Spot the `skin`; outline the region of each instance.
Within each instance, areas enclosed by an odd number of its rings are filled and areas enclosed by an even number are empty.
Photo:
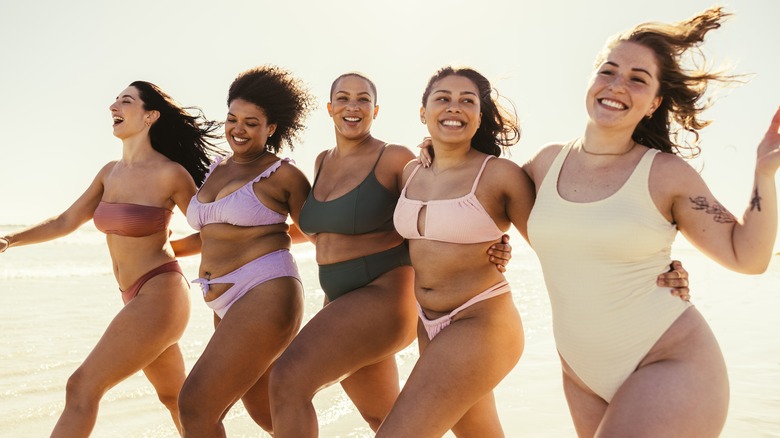
[[[417,315],[413,292],[413,270],[408,266],[389,271],[364,287],[350,292],[325,305],[304,327],[278,361],[272,374],[270,387],[276,437],[318,436],[318,425],[312,399],[320,389],[339,382],[372,430],[376,430],[391,408],[400,390],[395,354],[410,344],[415,338]],[[319,201],[328,201],[344,196],[364,180],[374,166],[381,150],[385,150],[375,170],[378,181],[392,193],[401,194],[403,168],[414,156],[407,147],[387,144],[371,136],[370,129],[379,109],[369,83],[360,77],[348,76],[338,81],[327,109],[334,122],[337,147],[320,153],[315,164],[316,170],[325,161],[313,194]],[[311,237],[315,245],[317,264],[330,264],[379,252],[399,245],[403,240],[394,230],[358,235],[320,233]],[[492,248],[492,255],[484,261],[501,270],[508,261],[507,245],[498,244]]]
[[[691,437],[718,436],[723,426],[727,413],[729,390],[725,364],[716,340],[704,319],[695,307],[691,307],[678,318],[641,361],[637,369],[622,385],[610,403],[595,395],[562,360],[564,389],[576,430],[580,437],[635,436],[670,436]],[[655,205],[668,221],[675,223],[682,234],[701,251],[729,269],[744,273],[759,273],[765,270],[771,256],[777,228],[775,174],[780,162],[780,111],[778,111],[758,148],[754,188],[760,195],[761,210],[748,208],[739,221],[722,208],[727,220],[717,220],[711,212],[696,208],[691,199],[704,199],[710,205],[719,205],[699,174],[680,158],[671,154],[656,155],[650,174],[649,189]],[[632,145],[631,134],[641,118],[653,112],[663,97],[658,95],[658,69],[653,52],[637,43],[624,42],[617,45],[594,73],[586,97],[589,119],[583,138],[589,152],[616,153],[626,151]],[[597,156],[586,154],[577,146],[567,157],[558,180],[558,191],[563,198],[575,202],[590,202],[608,197],[621,187],[647,148],[638,145],[625,155]],[[563,144],[553,144],[543,149],[524,167],[538,187]]]
[[[377,433],[376,437],[440,437],[450,429],[459,437],[498,437],[504,435],[497,415],[492,390],[511,370],[520,358],[524,346],[522,324],[509,292],[474,304],[456,315],[450,325],[430,340],[421,323],[418,329],[420,356],[395,405]],[[468,78],[451,75],[437,81],[420,115],[429,129],[436,158],[431,167],[420,169],[407,187],[407,197],[420,200],[454,199],[468,193],[486,156],[469,145],[481,121],[481,109],[476,85]],[[415,296],[429,320],[447,314],[481,292],[504,280],[503,276],[481,256],[492,243],[460,244],[421,239],[409,240],[415,275]],[[499,229],[506,231],[512,223],[524,237],[526,232],[525,223],[533,202],[533,186],[516,163],[501,158],[488,161],[476,190],[477,197]],[[417,163],[412,161],[404,170],[404,180],[408,179]],[[424,210],[418,219],[418,229],[425,234]]]
[[[168,272],[154,277],[143,285],[137,296],[120,310],[88,356],[68,380],[65,407],[52,433],[52,437],[88,437],[96,421],[100,399],[111,387],[142,369],[179,429],[177,397],[185,377],[183,358],[178,343],[189,318],[190,308],[187,282],[180,273]],[[196,188],[192,178],[183,167],[153,150],[149,138],[149,128],[159,117],[158,111],[145,111],[136,88],[130,87],[122,91],[110,108],[112,116],[124,118],[114,125],[113,132],[123,143],[122,159],[105,164],[84,193],[63,213],[25,230],[6,236],[14,246],[43,242],[67,235],[92,218],[100,201],[139,204],[170,209],[177,206],[183,213]],[[174,254],[168,239],[168,229],[143,237],[125,237],[109,233],[106,238],[116,279],[121,290],[127,289],[140,277],[151,270],[174,259]]]
[[[185,437],[204,437],[227,436],[222,422],[230,407],[240,398],[255,422],[268,431],[272,430],[267,386],[269,374],[274,362],[300,328],[303,315],[303,287],[293,277],[281,277],[259,284],[234,303],[221,321],[215,314],[215,332],[187,379],[180,395],[181,417]],[[230,102],[225,128],[226,136],[233,155],[216,167],[197,194],[199,201],[207,203],[227,197],[280,159],[265,148],[268,137],[273,134],[277,125],[269,124],[264,109],[239,98]],[[259,257],[280,249],[290,249],[291,241],[286,224],[243,227],[224,223],[212,223],[199,230],[202,243],[199,275],[203,278],[217,278],[229,273]],[[302,172],[289,163],[283,163],[272,175],[253,184],[254,193],[265,206],[279,213],[289,215],[297,222],[301,207],[309,190],[309,184]],[[204,299],[210,302],[223,294],[233,284],[212,284]]]

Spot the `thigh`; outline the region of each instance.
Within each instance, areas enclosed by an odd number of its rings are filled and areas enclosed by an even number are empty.
[[[303,291],[299,281],[289,277],[280,277],[261,284],[249,291],[232,305],[229,312],[217,324],[211,339],[190,373],[185,384],[187,396],[199,398],[199,403],[228,408],[253,386],[273,361],[289,343],[302,323]]]
[[[303,328],[282,356],[277,366],[284,375],[307,377],[296,381],[296,385],[308,385],[312,393],[323,387],[341,380],[366,366],[376,364],[391,357],[397,352],[409,345],[414,339],[417,318],[413,293],[413,272],[410,267],[402,267],[389,272],[368,286],[348,293],[331,302],[318,312]]]
[[[585,384],[572,370],[561,356],[563,388],[565,397],[576,432],[579,437],[593,437],[595,434],[600,424],[608,406],[607,402],[588,388]]]
[[[685,324],[699,320],[694,330],[684,332],[683,341],[674,344],[672,348],[663,349],[660,357],[652,357],[659,344],[649,354],[653,360],[640,366],[623,384],[610,402],[595,436],[624,436],[629,433],[637,437],[673,436],[680,437],[717,437],[725,422],[728,407],[729,391],[725,363],[716,340],[701,316],[696,312],[689,311],[681,317],[659,341],[661,345],[668,337],[680,335],[673,333]]]
[[[523,349],[523,334],[519,315],[508,293],[476,304],[458,314],[450,325],[443,330],[425,346],[395,405],[379,432],[378,436],[441,436],[456,424],[468,411],[488,395],[498,383],[508,374],[518,361]],[[481,406],[473,414],[486,413],[491,416],[492,410]],[[482,422],[491,420],[472,417],[470,421]],[[428,336],[422,330],[420,336]]]
[[[122,308],[109,325],[99,341],[80,367],[82,377],[105,389],[109,388],[130,375],[148,366],[181,337],[188,321],[190,305],[187,284],[179,273],[167,273],[152,278],[142,287],[144,293],[139,295]]]

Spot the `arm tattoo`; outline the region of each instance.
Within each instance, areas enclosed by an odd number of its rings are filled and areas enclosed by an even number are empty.
[[[714,222],[723,223],[732,223],[736,222],[735,218],[723,207],[719,203],[715,202],[711,206],[705,197],[701,196],[690,198],[689,199],[693,205],[692,208],[695,210],[703,210],[707,213],[713,215]]]
[[[754,191],[754,194],[752,199],[751,200],[751,206],[750,211],[752,211],[756,208],[760,213],[761,209],[761,203],[760,205],[761,198],[758,192],[758,188],[756,187]]]

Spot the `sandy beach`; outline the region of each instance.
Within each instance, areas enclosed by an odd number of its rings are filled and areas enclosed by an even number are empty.
[[[31,437],[48,436],[63,407],[66,379],[84,359],[122,304],[110,268],[103,237],[89,225],[61,240],[33,246],[14,248],[0,257],[0,436]],[[729,417],[722,437],[780,437],[780,321],[775,315],[780,306],[780,257],[775,257],[768,272],[761,276],[747,276],[729,272],[684,245],[677,245],[674,254],[690,272],[693,300],[712,326],[721,345],[729,367],[732,395]],[[519,236],[513,236],[514,256],[507,274],[525,325],[526,347],[519,364],[495,391],[502,421],[508,437],[575,437],[560,385],[559,365],[552,337],[549,304],[536,257]],[[151,386],[140,372],[108,392],[103,401],[93,437],[172,437],[177,435],[166,411],[158,402]],[[366,437],[373,435],[338,386],[323,390],[315,399],[323,438]],[[210,310],[203,304],[198,288],[192,288],[192,318],[181,342],[188,369],[195,363],[212,333]],[[310,318],[322,304],[322,294],[318,286],[312,245],[304,244],[294,248],[306,290],[306,318]],[[225,422],[229,437],[265,437],[239,404],[233,408]],[[403,380],[417,359],[415,344],[398,355]],[[193,256],[180,261],[189,280],[196,277],[198,258]],[[8,232],[16,227],[4,226],[0,230]]]

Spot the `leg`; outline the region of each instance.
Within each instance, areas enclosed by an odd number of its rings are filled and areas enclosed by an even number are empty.
[[[417,319],[413,293],[413,270],[407,266],[387,272],[366,287],[350,292],[331,302],[310,320],[280,358],[271,374],[270,391],[275,434],[279,437],[306,437],[317,436],[318,425],[312,399],[319,390],[344,378],[369,365],[375,365],[357,379],[378,373],[384,375],[379,382],[365,382],[368,386],[364,388],[348,383],[351,392],[360,402],[364,417],[383,417],[389,398],[395,398],[397,385],[388,384],[389,361],[399,351],[412,342]],[[370,399],[371,393],[384,393],[380,398]]]
[[[258,380],[241,398],[244,406],[250,416],[261,428],[270,433],[274,432],[273,431],[270,407],[269,392],[269,377],[274,364],[271,364],[266,371]]]
[[[171,346],[149,365],[143,369],[145,375],[155,388],[159,399],[169,411],[176,426],[177,430],[181,433],[181,427],[179,419],[178,400],[178,396],[184,382],[186,375],[182,353],[181,353],[178,343]]]
[[[225,436],[222,420],[228,409],[251,388],[265,372],[273,361],[289,343],[299,328],[302,319],[303,295],[301,284],[291,277],[280,277],[257,285],[234,303],[216,328],[215,332],[199,360],[195,364],[184,384],[179,398],[180,414],[185,437],[209,436]]]
[[[484,437],[488,436],[495,437],[504,437],[503,430],[500,423],[494,397],[493,390],[471,407],[452,428],[453,433],[458,437]]]
[[[597,395],[591,390],[587,386],[574,372],[565,361],[561,357],[564,394],[567,402],[578,437],[594,437],[597,430],[606,411],[608,404],[605,400]]]
[[[426,345],[396,403],[377,433],[377,437],[413,436],[418,437],[440,437],[457,424],[471,408],[475,408],[460,426],[463,433],[472,433],[469,424],[489,424],[489,418],[477,418],[481,413],[490,416],[494,408],[488,409],[477,403],[492,399],[489,394],[498,383],[508,374],[518,361],[523,349],[522,324],[510,294],[504,294],[475,304],[456,315],[451,324]],[[492,425],[486,430],[478,432],[477,436],[504,436],[499,425]]]
[[[341,382],[342,387],[373,431],[377,430],[386,415],[392,407],[400,391],[400,385],[396,360],[394,355],[377,363],[366,366],[356,371]]]
[[[610,402],[595,436],[600,437],[624,436],[643,437],[669,436],[682,437],[718,437],[727,417],[729,390],[725,363],[715,338],[704,320],[695,308],[691,308],[678,319],[656,344],[634,373],[623,384]]]
[[[64,410],[52,433],[52,437],[87,437],[95,425],[99,402],[105,392],[132,374],[148,366],[181,337],[189,318],[189,306],[188,285],[179,273],[165,273],[150,279],[143,287],[139,295],[125,306],[110,323],[102,337],[83,363],[69,379],[66,388],[66,402]],[[183,372],[183,363],[174,365]]]

